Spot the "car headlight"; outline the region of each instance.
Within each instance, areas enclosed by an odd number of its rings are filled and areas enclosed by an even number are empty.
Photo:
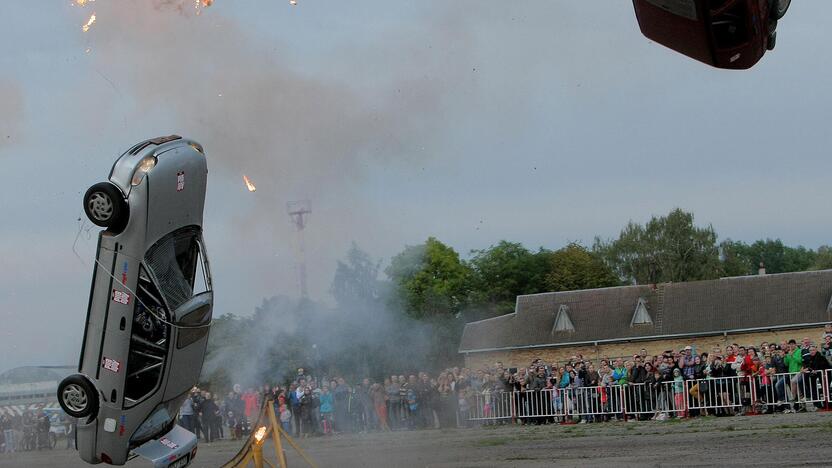
[[[156,164],[156,158],[153,156],[147,156],[139,162],[138,166],[135,171],[132,178],[131,185],[134,186],[139,185],[143,179],[146,173],[150,171]]]

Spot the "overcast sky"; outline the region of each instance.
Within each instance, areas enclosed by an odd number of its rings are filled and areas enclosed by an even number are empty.
[[[343,1],[299,0],[296,8],[281,0],[219,0],[196,16],[191,0],[97,1],[81,8],[68,1],[0,2],[0,216],[0,371],[20,365],[77,363],[88,297],[97,230],[82,222],[81,196],[90,185],[105,179],[113,162],[126,148],[144,139],[176,132],[204,143],[209,163],[205,232],[216,288],[215,313],[250,314],[265,296],[297,293],[292,246],[295,237],[284,206],[288,200],[309,199],[313,208],[306,233],[310,295],[325,302],[335,265],[353,241],[385,262],[405,246],[435,236],[464,254],[504,239],[556,249],[571,240],[590,244],[594,236],[614,237],[629,219],[641,222],[678,206],[695,214],[698,224],[713,224],[719,236],[749,241],[770,236],[813,248],[830,242],[829,201],[832,197],[829,117],[832,106],[832,36],[828,32],[832,8],[827,2],[796,2],[778,28],[778,47],[750,71],[735,72],[712,69],[648,41],[639,32],[630,1]],[[241,177],[247,173],[258,186],[257,193],[246,192]],[[80,28],[94,11],[97,20],[85,34]]]

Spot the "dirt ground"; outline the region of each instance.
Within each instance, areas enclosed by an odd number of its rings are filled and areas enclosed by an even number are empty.
[[[340,435],[299,440],[299,444],[320,467],[477,467],[510,466],[536,467],[551,466],[639,466],[816,466],[832,466],[832,413],[812,413],[662,421],[620,422],[597,424],[530,426],[497,426],[463,429]],[[0,467],[83,467],[75,451],[57,449],[53,451],[16,454],[0,454]],[[241,444],[222,440],[212,444],[200,444],[194,467],[218,467],[235,453]],[[287,458],[291,467],[304,466],[298,456],[287,446]],[[273,448],[269,444],[263,448],[267,458],[275,461]],[[127,466],[144,466],[135,460]]]

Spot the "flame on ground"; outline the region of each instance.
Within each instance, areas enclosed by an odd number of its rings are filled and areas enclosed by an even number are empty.
[[[246,175],[243,175],[243,179],[248,190],[248,191],[252,192],[256,191],[256,187]]]
[[[88,32],[91,26],[95,23],[96,19],[96,15],[95,12],[93,12],[86,23],[82,27],[82,31],[84,32]]]
[[[266,434],[266,430],[267,430],[265,426],[261,426],[255,433],[254,436],[257,442],[260,443],[264,438]]]

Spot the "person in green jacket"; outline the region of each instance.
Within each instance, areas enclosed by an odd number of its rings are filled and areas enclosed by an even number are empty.
[[[803,365],[802,350],[797,345],[795,340],[791,339],[788,343],[789,351],[784,357],[784,361],[788,367],[789,373],[794,374],[791,378],[790,384],[793,399],[798,400],[798,386],[803,383]]]

